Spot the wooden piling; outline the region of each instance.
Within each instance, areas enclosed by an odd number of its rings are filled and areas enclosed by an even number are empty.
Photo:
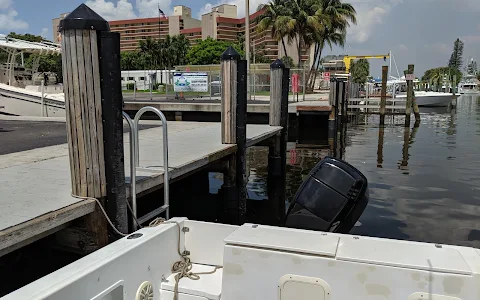
[[[110,154],[104,147],[104,137],[114,136],[108,127],[114,120],[104,119],[105,108],[102,108],[102,99],[105,82],[101,87],[100,70],[101,61],[97,35],[110,31],[108,23],[83,3],[61,22],[60,29],[62,36],[62,62],[64,78],[67,133],[67,140],[69,147],[69,152],[73,195],[85,198],[96,198],[104,205],[106,201],[113,202],[123,201],[117,198],[110,198],[109,191],[113,188],[108,186],[108,162]],[[108,241],[108,231],[106,219],[98,207],[96,211],[85,219],[86,230],[92,235],[97,248],[106,245]],[[111,212],[110,217],[120,231],[127,232],[128,227],[122,226],[126,224],[126,220],[115,218],[119,211]],[[123,159],[123,138],[122,141],[122,164],[115,167],[124,174]],[[115,78],[119,89],[121,98],[120,73]],[[104,80],[110,80],[110,73]],[[124,193],[126,187],[122,186]],[[109,52],[109,56],[115,55]],[[127,199],[123,199],[124,205]],[[120,114],[120,125],[122,119]],[[126,215],[126,210],[122,214]]]
[[[331,107],[331,111],[329,115],[328,126],[328,140],[330,151],[330,155],[334,156],[335,150],[336,137],[337,127],[337,107],[339,91],[339,84],[337,78],[333,77],[332,76],[331,81],[329,103]]]
[[[380,112],[380,126],[384,126],[385,124],[386,103],[387,91],[387,84],[389,67],[387,66],[382,66],[382,87],[381,91]],[[395,91],[392,92],[395,93]]]
[[[290,76],[289,71],[285,66],[281,60],[278,59],[270,65],[271,76],[270,85],[270,109],[269,122],[270,126],[282,126],[283,128],[279,135],[274,138],[269,148],[268,165],[268,177],[267,179],[269,210],[271,214],[270,225],[281,225],[284,223],[286,194],[286,149],[288,129],[288,97]]]
[[[246,134],[247,90],[247,64],[245,60],[240,60],[240,55],[230,46],[221,56],[221,70],[222,86],[221,109],[221,139],[223,144],[237,144],[237,151],[229,160],[229,167],[227,172],[224,176],[224,184],[222,187],[222,192],[225,197],[225,214],[226,222],[234,224],[241,224],[245,222],[246,218],[246,199],[247,195],[246,186],[247,182],[246,173]]]
[[[405,73],[407,80],[407,97],[405,113],[405,127],[410,127],[411,121],[411,112],[414,100],[413,80],[409,80],[407,76],[415,74],[414,73],[414,65],[408,65],[408,68],[406,74]],[[417,117],[417,113],[415,116],[418,121],[420,117],[419,112],[418,113],[418,120]],[[417,107],[417,112],[418,110],[418,105]]]

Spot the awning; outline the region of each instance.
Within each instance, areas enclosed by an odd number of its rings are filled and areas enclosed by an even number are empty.
[[[19,52],[31,53],[36,54],[61,54],[61,46],[53,43],[43,42],[32,42],[11,38],[3,34],[0,34],[0,48],[9,52],[9,50],[16,50]]]

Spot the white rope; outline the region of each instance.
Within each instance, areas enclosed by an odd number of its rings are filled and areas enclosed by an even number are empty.
[[[196,273],[192,272],[193,264],[190,259],[188,251],[181,251],[181,227],[179,223],[172,221],[168,221],[160,217],[155,219],[149,223],[149,227],[156,227],[163,224],[176,224],[178,231],[178,236],[177,251],[181,259],[173,264],[171,269],[172,273],[177,273],[174,278],[175,278],[174,296],[173,300],[178,300],[178,289],[179,281],[183,278],[188,278],[192,280],[199,280],[201,275],[207,275],[215,273],[219,269],[224,268],[221,266],[215,266],[213,270],[208,272],[200,272]],[[72,194],[71,193],[72,197],[84,200],[93,200],[97,203],[110,226],[116,233],[125,237],[129,235],[124,233],[123,233],[118,230],[108,216],[102,205],[98,199],[90,197],[83,197]],[[134,217],[135,221],[141,230],[142,227],[135,216]],[[130,205],[127,200],[128,208],[133,216],[133,211]]]
[[[89,197],[85,197],[74,195],[72,192],[71,196],[78,199],[87,200],[93,200],[97,203],[105,217],[112,229],[118,234],[125,237],[129,235],[124,233],[123,233],[118,230],[108,216],[99,200],[95,198]]]

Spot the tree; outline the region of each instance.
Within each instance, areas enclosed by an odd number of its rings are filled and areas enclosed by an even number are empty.
[[[139,42],[139,48],[138,46],[140,53],[145,57],[145,61],[148,64],[144,66],[144,68],[148,67],[150,69],[158,69],[158,63],[157,58],[159,57],[158,52],[158,46],[157,41],[149,37],[148,38]]]
[[[448,67],[455,69],[460,71],[463,63],[463,54],[464,44],[458,37],[457,39],[454,43],[453,51],[450,58],[448,65]]]
[[[463,76],[462,72],[461,71],[454,68],[446,67],[438,67],[440,68],[436,68],[427,70],[422,78],[422,81],[426,83],[431,82],[436,82],[442,84],[445,82],[443,81],[453,82],[455,78],[456,83],[460,82]]]
[[[139,70],[143,69],[143,65],[142,55],[140,52],[136,51],[126,51],[120,53],[121,61],[121,69],[126,71],[129,70]]]
[[[38,68],[38,72],[52,72],[56,74],[58,82],[63,82],[62,63],[62,59],[61,55],[49,54],[44,54],[40,55],[31,55],[25,59],[25,66],[28,68],[32,68],[34,59],[40,56]]]
[[[283,63],[284,63],[287,68],[291,68],[295,67],[295,65],[293,59],[289,56],[285,56],[281,59]]]
[[[472,58],[470,62],[468,63],[467,68],[467,74],[472,75],[477,75],[478,73],[477,65],[476,61]]]
[[[350,3],[344,3],[339,0],[321,0],[320,3],[321,10],[317,11],[317,14],[325,14],[331,19],[330,26],[325,25],[326,27],[323,33],[318,36],[317,37],[315,45],[315,52],[311,68],[308,79],[309,80],[308,85],[309,90],[313,90],[315,81],[316,81],[317,71],[319,68],[323,49],[327,44],[331,50],[334,44],[343,47],[346,39],[346,31],[350,24],[356,24],[356,10]]]
[[[287,56],[287,50],[284,38],[288,35],[288,27],[286,25],[287,18],[285,17],[291,15],[288,5],[285,0],[271,0],[269,3],[260,5],[256,11],[264,10],[264,12],[256,18],[257,26],[257,32],[260,33],[265,31],[269,29],[271,30],[271,37],[276,40],[282,42],[282,46],[284,51],[284,55]]]
[[[18,34],[14,32],[10,32],[7,36],[11,38],[19,39],[32,42],[39,42],[46,41],[43,37],[35,35],[29,34]]]
[[[232,43],[225,41],[221,41],[215,40],[210,37],[206,39],[201,41],[196,45],[190,48],[186,56],[186,63],[190,65],[198,65],[219,64],[221,55],[229,46],[233,46],[238,53],[242,56],[244,56],[244,53],[236,43]]]
[[[351,73],[352,81],[356,83],[362,84],[366,83],[369,75],[369,71],[370,67],[368,60],[364,59],[360,59],[357,61],[352,62],[351,69]]]

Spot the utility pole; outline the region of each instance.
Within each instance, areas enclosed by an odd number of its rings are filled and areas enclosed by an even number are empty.
[[[249,100],[251,99],[250,86],[250,56],[250,25],[249,10],[250,0],[245,0],[245,50],[247,65],[247,99]]]

